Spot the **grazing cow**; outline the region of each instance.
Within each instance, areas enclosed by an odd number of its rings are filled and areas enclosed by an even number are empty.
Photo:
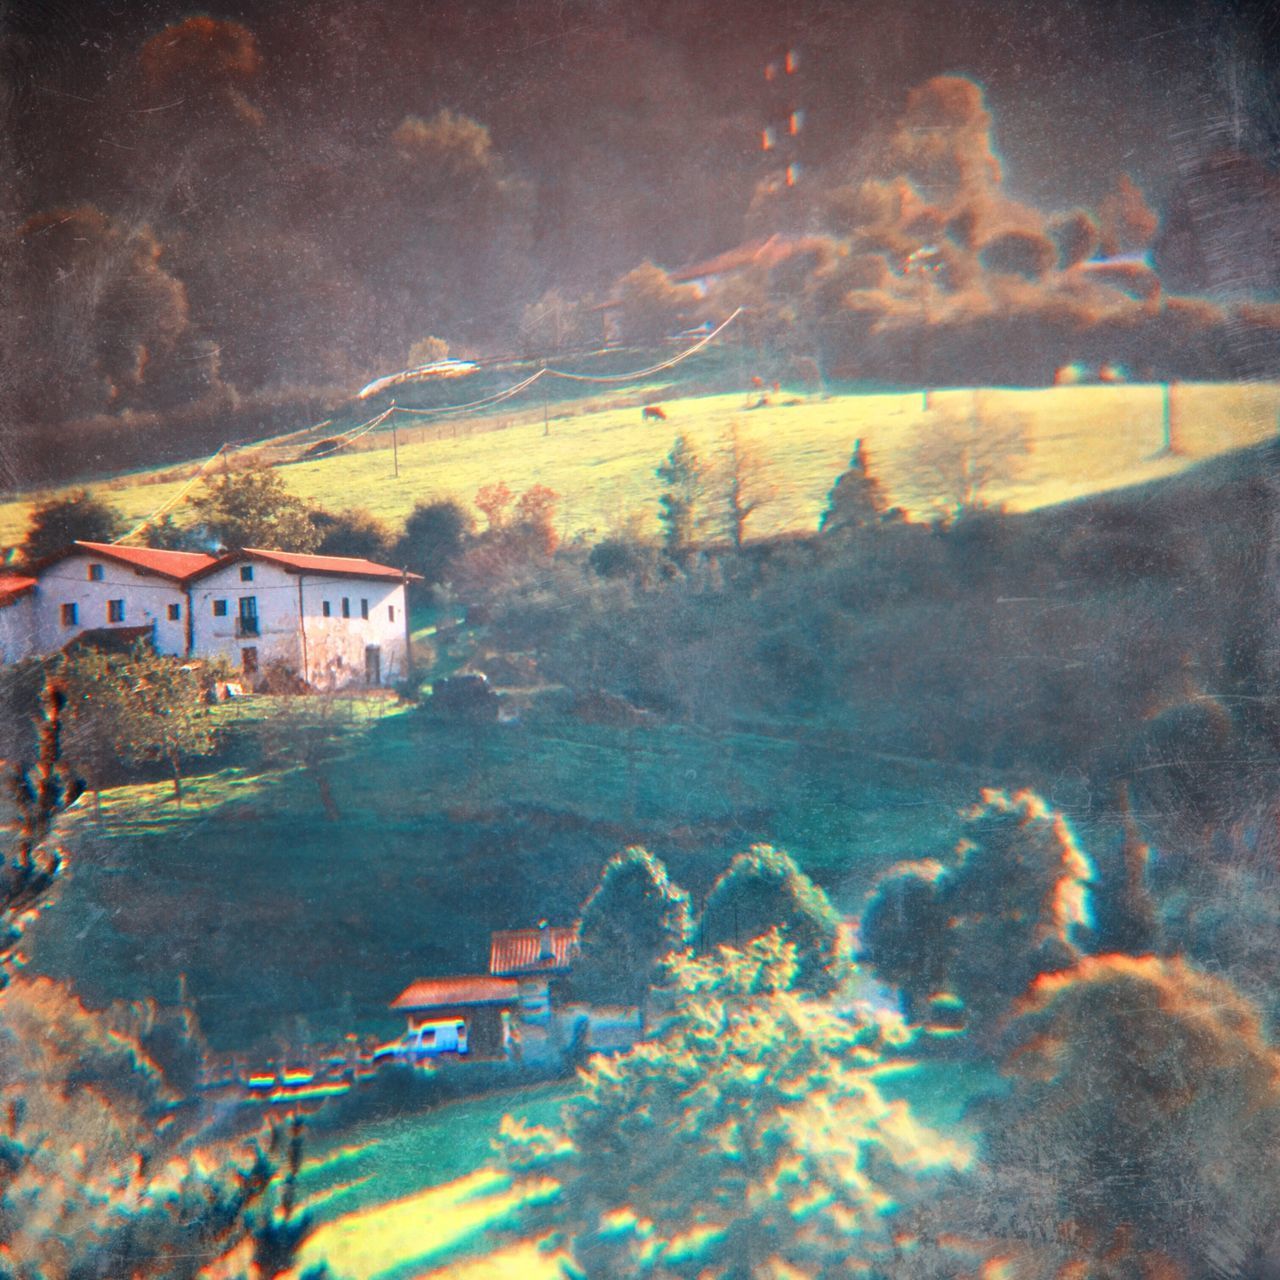
[[[655,405],[643,406],[642,413],[642,420],[654,420],[667,421],[667,416],[661,406]]]

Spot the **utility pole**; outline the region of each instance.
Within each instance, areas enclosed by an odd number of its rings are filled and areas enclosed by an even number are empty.
[[[549,435],[548,398],[547,387],[545,377],[546,367],[545,360],[542,367],[542,373],[544,376],[540,378],[544,416],[544,437]]]
[[[394,477],[399,478],[398,457],[398,427],[396,419],[394,415],[395,401],[393,400],[390,407],[392,418],[393,450],[393,457]]]

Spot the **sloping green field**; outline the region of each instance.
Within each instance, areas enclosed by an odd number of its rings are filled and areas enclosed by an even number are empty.
[[[781,396],[767,408],[753,409],[741,395],[719,395],[663,401],[667,422],[642,422],[638,407],[555,409],[546,435],[540,418],[489,431],[484,423],[462,423],[455,439],[448,425],[400,430],[399,477],[394,476],[390,434],[366,437],[361,444],[382,446],[284,466],[281,473],[295,494],[330,510],[361,506],[393,522],[402,519],[417,501],[450,495],[468,502],[481,485],[500,480],[517,492],[538,482],[560,494],[563,535],[604,536],[636,512],[653,521],[660,485],[653,473],[677,433],[686,433],[708,458],[720,449],[731,424],[757,449],[777,490],[776,499],[758,513],[750,532],[756,535],[814,527],[835,478],[847,465],[855,440],[864,439],[876,469],[896,502],[912,506],[905,482],[906,452],[927,424],[971,417],[998,425],[1016,418],[1026,429],[1032,449],[1015,484],[991,495],[1023,510],[1176,473],[1192,462],[1273,436],[1280,413],[1280,383],[1177,385],[1172,392],[1177,456],[1157,456],[1163,437],[1163,387],[1151,385],[1078,386],[1026,390],[936,391],[926,412],[920,393],[851,394],[805,399]],[[195,468],[188,468],[157,484],[154,473],[133,473],[95,486],[131,521],[140,520],[177,494]],[[20,542],[30,506],[30,495],[0,504],[0,543]]]

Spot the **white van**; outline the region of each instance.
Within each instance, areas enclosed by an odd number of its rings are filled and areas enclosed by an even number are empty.
[[[451,1019],[444,1021],[425,1023],[407,1032],[398,1040],[378,1048],[372,1057],[375,1062],[394,1060],[409,1063],[417,1063],[446,1052],[464,1055],[468,1052],[467,1023],[462,1019]]]

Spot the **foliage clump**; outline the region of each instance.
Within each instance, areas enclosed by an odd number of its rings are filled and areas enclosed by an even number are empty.
[[[673,1008],[661,1035],[616,1058],[594,1058],[582,1075],[583,1097],[566,1107],[559,1129],[504,1122],[500,1147],[516,1174],[554,1179],[560,1187],[551,1212],[567,1254],[566,1275],[591,1280],[619,1277],[833,1277],[859,1272],[901,1277],[956,1273],[926,1270],[925,1256],[942,1250],[915,1219],[914,1210],[966,1166],[967,1154],[920,1124],[905,1103],[886,1100],[875,1083],[876,1063],[885,1047],[902,1041],[902,1023],[888,1018],[846,1018],[793,987],[799,971],[795,947],[775,933],[712,957],[674,956],[667,963]]]
[[[709,472],[686,436],[676,436],[668,457],[656,470],[656,474],[666,487],[659,499],[659,520],[662,525],[664,546],[669,553],[675,555],[688,551],[695,543],[704,519],[703,506],[706,500]]]
[[[38,735],[38,753],[34,766],[13,765],[8,778],[10,793],[18,813],[17,827],[0,857],[0,993],[20,960],[17,949],[24,931],[46,905],[63,868],[65,856],[53,838],[55,819],[60,812],[75,801],[83,790],[83,784],[71,775],[64,762],[62,744],[67,695],[61,682],[51,680],[45,683]]]
[[[315,551],[320,538],[312,513],[303,501],[289,493],[279,475],[267,466],[229,473],[207,482],[191,501],[198,523],[204,525],[213,539],[228,549],[251,547],[306,553]]]
[[[830,493],[826,510],[821,514],[820,533],[832,535],[875,526],[884,519],[890,507],[879,480],[870,470],[868,455],[861,440],[857,440],[849,466],[838,478]]]
[[[67,737],[67,754],[81,765],[96,791],[112,768],[120,762],[135,766],[154,763],[163,767],[172,781],[175,800],[182,803],[182,766],[188,757],[210,754],[217,742],[197,674],[175,659],[157,654],[141,640],[125,655],[85,647],[67,658],[63,671],[71,722]]]
[[[123,534],[125,527],[120,515],[103,501],[86,490],[80,489],[68,494],[49,498],[37,504],[32,512],[22,551],[23,559],[30,564],[61,551],[75,541],[111,542]]]
[[[1068,968],[1081,956],[1082,932],[1089,922],[1089,887],[1094,873],[1065,819],[1031,791],[984,790],[981,803],[966,812],[965,834],[948,860],[899,865],[881,881],[860,920],[862,957],[885,981],[899,987],[908,1016],[924,1020],[933,1005],[963,1004],[965,1025],[979,1038],[989,1035],[1004,1012],[1038,975]]]
[[[1280,1058],[1263,1034],[1259,1012],[1227,982],[1173,958],[1110,955],[1085,958],[1069,970],[1040,977],[1016,1010],[1005,1039],[1003,1070],[1015,1083],[1011,1094],[985,1108],[986,1204],[1003,1205],[1014,1234],[1026,1235],[1027,1224],[1038,1224],[1039,1234],[1095,1267],[1106,1258],[1164,1264],[1132,1273],[1185,1276],[1273,1274],[1280,1238],[1274,1211],[1280,1179]]]
[[[839,982],[841,960],[839,944],[840,919],[823,890],[812,881],[786,852],[758,843],[736,857],[714,885],[706,901],[700,923],[700,945],[705,952],[720,946],[738,948],[776,928],[796,950],[798,968],[795,982],[800,988],[822,994],[830,993]]]
[[[687,945],[693,928],[688,894],[672,882],[663,863],[642,847],[631,847],[609,861],[603,869],[599,884],[584,904],[579,929],[579,955],[574,967],[574,992],[589,1003],[641,1005],[651,987],[661,976],[661,961]]]

